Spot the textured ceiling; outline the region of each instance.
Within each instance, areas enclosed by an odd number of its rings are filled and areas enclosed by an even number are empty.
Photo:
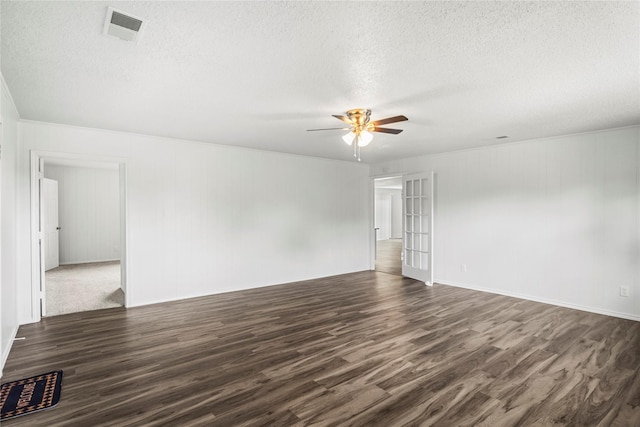
[[[375,119],[404,113],[410,121],[390,126],[405,129],[399,136],[380,134],[362,151],[363,163],[543,137],[640,124],[640,3],[634,2],[188,2],[1,1],[1,70],[23,119],[109,129],[339,159],[352,160],[350,148],[341,141],[340,131],[306,132],[309,128],[338,127],[342,124],[330,116],[354,108],[371,108]],[[138,45],[101,34],[108,5],[149,21]]]

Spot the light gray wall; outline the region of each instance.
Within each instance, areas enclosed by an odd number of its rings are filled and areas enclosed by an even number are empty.
[[[377,230],[376,235],[377,240],[386,240],[390,238],[391,228],[391,197],[387,194],[380,194],[379,190],[376,190],[375,195],[375,219],[374,223]]]
[[[516,296],[640,320],[640,126],[583,134],[566,136],[400,160],[372,165],[372,177],[432,170],[436,172],[434,270],[436,282]],[[619,286],[629,286],[630,297],[620,297]]]
[[[29,150],[120,158],[126,167],[127,265],[127,299],[132,306],[370,269],[370,219],[369,167],[360,164],[138,135],[32,122],[21,122],[22,159],[18,171],[19,186],[18,214],[29,219]],[[28,322],[35,318],[31,304],[33,288],[29,274],[31,266],[29,243],[29,225],[18,230],[18,240],[27,243],[19,248],[19,271],[22,276],[19,299],[21,321]]]
[[[392,223],[391,238],[400,239],[402,238],[403,232],[402,226],[403,222],[402,213],[402,190],[396,190],[391,196],[391,207]]]
[[[16,230],[17,226],[16,207],[16,177],[18,142],[18,114],[7,90],[4,85],[4,81],[0,74],[0,90],[1,94],[0,109],[0,119],[2,124],[0,172],[0,221],[1,225],[0,232],[0,349],[0,375],[19,325],[17,303],[18,287],[16,265]]]
[[[116,260],[120,259],[120,250],[119,185],[119,173],[117,169],[112,170],[70,166],[50,165],[45,162],[44,176],[58,181],[59,217],[59,225],[61,229],[59,233],[59,246],[60,264],[70,264]]]
[[[375,188],[376,208],[375,214],[376,222],[376,227],[379,227],[378,234],[378,240],[384,240],[392,238],[402,238],[402,191],[399,189]]]

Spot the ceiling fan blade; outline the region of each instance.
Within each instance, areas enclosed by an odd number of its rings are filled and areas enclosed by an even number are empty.
[[[351,128],[322,128],[320,129],[309,129],[306,131],[317,131],[334,130],[351,130]]]
[[[381,128],[374,127],[372,130],[374,132],[378,132],[392,134],[398,134],[402,132],[404,130],[399,129]]]
[[[396,116],[383,119],[377,120],[371,122],[369,122],[375,126],[381,125],[398,122],[405,121],[409,120],[408,119],[407,117],[403,115],[398,115],[400,116]]]
[[[353,123],[348,117],[340,115],[331,115],[334,117],[346,123],[352,125],[350,124],[354,124]]]

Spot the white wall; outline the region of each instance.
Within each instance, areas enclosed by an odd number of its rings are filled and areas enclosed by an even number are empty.
[[[19,325],[17,303],[18,287],[16,267],[16,228],[17,224],[16,209],[16,176],[18,141],[18,127],[17,122],[19,118],[17,111],[0,74],[0,89],[1,93],[0,110],[0,116],[2,133],[1,137],[0,198],[0,303],[0,375]]]
[[[376,236],[377,240],[386,240],[390,238],[391,230],[391,196],[387,194],[381,194],[377,189],[375,192],[375,212],[374,216],[375,220],[374,223],[377,230]]]
[[[402,223],[402,190],[396,190],[391,196],[391,217],[392,221],[391,228],[391,238],[398,239],[402,238],[403,234]]]
[[[59,243],[60,264],[70,264],[118,260],[120,255],[119,185],[119,170],[101,169],[82,167],[54,165],[45,163],[44,176],[58,181],[59,217]]]
[[[372,176],[432,170],[436,172],[434,270],[436,282],[516,296],[640,320],[640,127],[627,128],[538,140],[376,164],[371,167]],[[621,285],[630,287],[631,295],[625,299],[618,294]]]
[[[126,165],[127,246],[127,298],[130,306],[327,276],[370,269],[369,231],[372,226],[370,218],[369,167],[361,164],[258,151],[130,134],[31,122],[21,122],[22,156],[19,166],[19,215],[29,219],[29,150],[121,158]],[[20,274],[27,278],[30,270],[29,227],[18,229]],[[32,286],[21,286],[19,298],[20,317],[23,323],[34,319],[31,306]]]
[[[391,210],[391,228],[389,238],[402,238],[402,189],[388,189],[384,191],[386,191],[390,198]]]
[[[383,240],[402,237],[402,191],[399,189],[375,188],[375,226],[379,228],[377,236],[377,240]]]

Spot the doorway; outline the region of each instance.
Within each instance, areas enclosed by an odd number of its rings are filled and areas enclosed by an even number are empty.
[[[125,253],[124,164],[111,161],[32,154],[32,165],[36,170],[32,173],[33,185],[37,195],[37,205],[34,224],[38,253],[34,255],[34,279],[34,307],[38,306],[39,318],[100,309],[126,306]]]
[[[403,181],[401,176],[396,177],[380,178],[374,180],[374,210],[375,216],[374,220],[376,232],[375,237],[375,270],[396,275],[402,275],[402,189]]]

